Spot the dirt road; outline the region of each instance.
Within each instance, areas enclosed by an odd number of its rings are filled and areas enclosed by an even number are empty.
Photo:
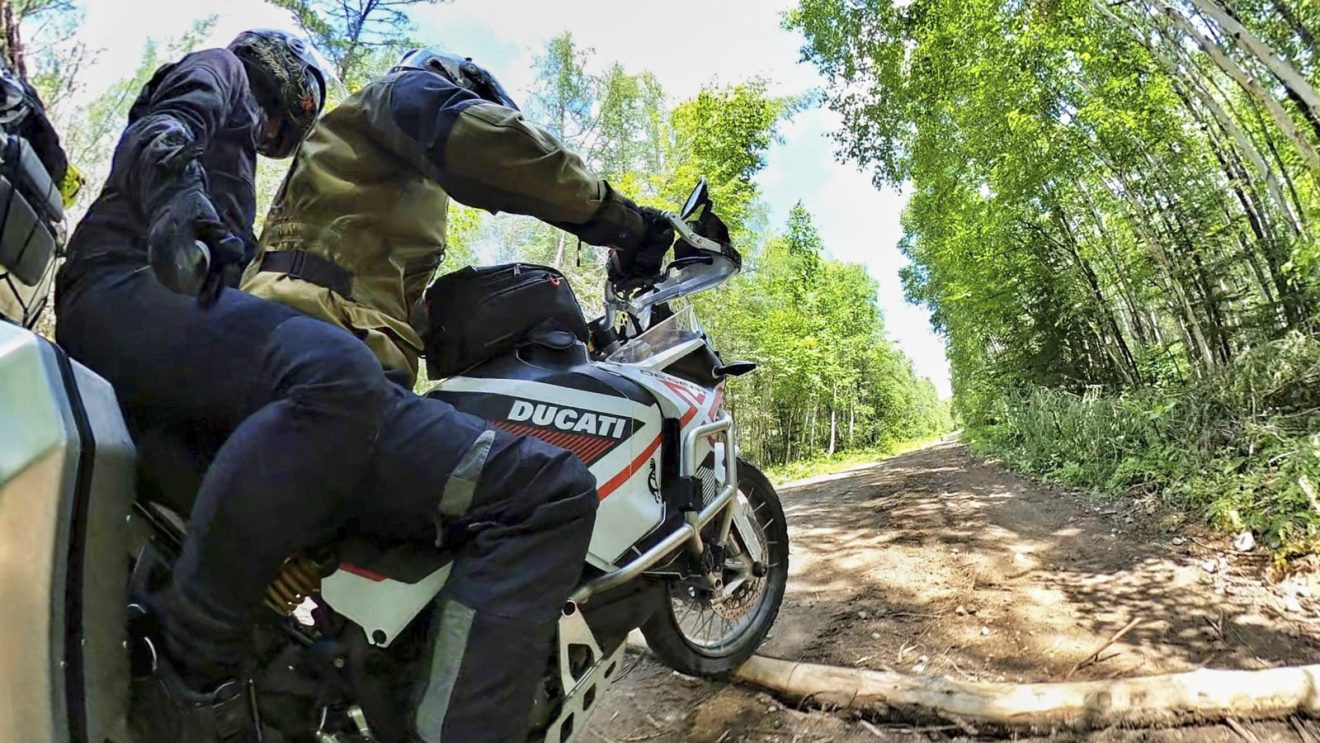
[[[792,540],[790,581],[784,608],[763,653],[777,657],[972,680],[1043,681],[1144,675],[1210,666],[1247,669],[1320,662],[1320,600],[1304,583],[1266,584],[1269,559],[1263,550],[1236,552],[1224,538],[1179,524],[1180,518],[1147,500],[1101,500],[1033,481],[979,460],[957,443],[943,443],[852,471],[781,487]],[[742,688],[683,678],[640,654],[630,656],[629,671],[609,693],[586,738],[605,743],[779,741],[787,742],[969,739],[982,734],[967,726],[916,726],[888,720],[861,721],[824,713],[785,709],[766,695]],[[1107,730],[1089,737],[1101,740],[1320,740],[1320,724],[1292,721],[1154,731]],[[1141,623],[1092,663],[1073,669],[1134,618]]]

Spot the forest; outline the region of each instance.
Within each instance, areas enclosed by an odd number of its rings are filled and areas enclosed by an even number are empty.
[[[874,452],[942,434],[951,428],[949,407],[889,338],[876,299],[877,286],[862,267],[832,260],[807,210],[799,204],[783,224],[772,224],[755,180],[783,123],[811,102],[809,94],[789,98],[770,95],[765,79],[709,84],[694,96],[674,101],[653,73],[629,68],[628,61],[600,59],[567,29],[551,38],[536,56],[535,81],[522,106],[527,117],[556,135],[613,185],[645,205],[674,210],[703,175],[744,259],[744,271],[733,283],[695,299],[705,327],[730,359],[755,360],[761,371],[732,385],[726,402],[740,420],[740,438],[747,457],[773,465]],[[19,32],[27,74],[47,101],[72,162],[86,181],[70,220],[73,224],[98,191],[127,112],[137,94],[159,66],[195,48],[211,35],[216,18],[200,18],[187,35],[148,42],[136,69],[94,99],[80,94],[83,75],[98,55],[78,34],[84,9],[70,0],[14,0],[5,3],[9,28]],[[319,0],[274,0],[332,63],[346,93],[387,72],[404,50],[426,44],[409,18],[410,7],[434,3],[424,0],[349,4]],[[606,251],[579,244],[563,232],[529,218],[493,216],[454,203],[449,218],[448,254],[440,273],[474,263],[522,261],[554,266],[568,274],[588,315],[600,312]],[[258,220],[278,187],[288,161],[261,160],[258,168]]]
[[[1315,321],[1320,294],[1320,94],[1317,90],[1320,7],[1302,0],[801,0],[781,21],[803,39],[802,56],[828,84],[793,96],[775,95],[764,78],[710,83],[696,95],[674,100],[656,75],[578,44],[568,24],[540,48],[524,109],[621,190],[647,204],[671,209],[704,174],[746,260],[744,273],[724,290],[696,298],[708,330],[730,356],[759,362],[760,372],[730,387],[747,455],[775,465],[879,450],[953,429],[949,407],[887,335],[874,281],[862,266],[838,262],[802,203],[774,224],[756,180],[787,122],[814,105],[830,107],[844,123],[834,136],[839,159],[868,171],[877,187],[902,188],[909,196],[903,219],[904,285],[909,301],[927,307],[949,350],[957,423],[970,443],[1014,466],[1078,486],[1114,492],[1153,493],[1226,530],[1253,530],[1282,557],[1310,553],[1320,544],[1320,345]],[[93,198],[127,108],[156,67],[207,39],[215,18],[200,18],[190,34],[149,42],[136,69],[93,99],[76,94],[97,53],[79,39],[80,5],[69,0],[15,0],[6,4],[6,34],[22,30],[27,72],[49,103],[74,163],[88,182],[75,213]],[[350,4],[311,0],[274,0],[331,60],[348,91],[383,73],[417,38],[408,11],[427,0]],[[589,313],[599,306],[605,254],[533,219],[497,217],[454,205],[445,272],[473,262],[532,261],[567,271]],[[282,179],[284,163],[262,163],[259,215]]]
[[[903,276],[909,299],[927,305],[948,342],[957,412],[971,442],[1014,465],[1073,484],[1117,492],[1156,493],[1227,530],[1251,529],[1282,558],[1314,551],[1320,541],[1320,339],[1316,335],[1320,162],[1320,6],[1306,0],[862,0],[803,0],[787,21],[808,39],[803,54],[831,80],[827,103],[848,122],[837,138],[840,155],[870,170],[877,184],[906,184],[913,194],[904,215],[903,249],[913,262]]]

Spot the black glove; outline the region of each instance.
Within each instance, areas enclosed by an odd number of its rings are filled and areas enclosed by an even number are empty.
[[[236,286],[241,275],[246,254],[242,240],[226,230],[210,200],[200,186],[188,186],[176,192],[154,214],[148,233],[148,252],[150,265],[161,284],[175,292],[196,297],[202,306],[208,306],[216,300],[225,286]]]
[[[615,250],[608,265],[609,279],[619,288],[626,288],[647,282],[659,274],[664,264],[664,257],[674,242],[675,234],[672,226],[663,212],[649,207],[642,207],[637,210],[644,224],[642,235],[634,248]]]

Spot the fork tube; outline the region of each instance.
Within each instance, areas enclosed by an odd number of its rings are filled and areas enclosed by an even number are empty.
[[[693,557],[700,558],[704,552],[704,544],[700,534],[700,516],[699,512],[693,511],[686,514],[686,521],[692,528],[691,536],[687,541],[685,546],[689,552]]]

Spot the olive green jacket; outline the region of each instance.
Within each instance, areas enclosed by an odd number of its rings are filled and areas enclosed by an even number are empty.
[[[631,202],[618,196],[555,138],[525,121],[518,111],[484,101],[435,72],[403,68],[369,84],[323,116],[299,150],[268,215],[256,259],[244,275],[243,290],[279,302],[348,329],[366,342],[387,369],[415,376],[423,343],[413,321],[424,314],[418,311],[422,294],[444,256],[448,198],[489,211],[531,215],[575,233],[591,243],[630,248],[646,229]],[[281,270],[261,270],[267,253],[302,250],[351,274],[350,284],[338,286]]]

